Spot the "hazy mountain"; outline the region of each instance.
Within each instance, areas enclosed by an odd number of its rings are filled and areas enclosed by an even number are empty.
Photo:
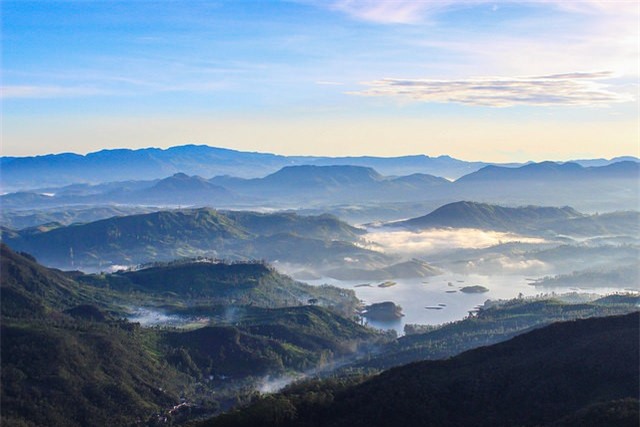
[[[242,410],[201,424],[215,426],[247,426],[252,425],[275,426],[424,426],[474,425],[479,426],[541,426],[572,417],[578,420],[580,411],[593,410],[594,405],[607,402],[603,411],[605,422],[597,425],[638,425],[639,354],[638,341],[640,317],[635,313],[624,316],[588,319],[556,324],[530,332],[503,343],[472,350],[448,360],[420,362],[389,370],[359,385],[346,387],[333,383],[310,385],[308,389],[302,386],[272,397],[267,397]],[[620,399],[633,399],[633,405],[619,404]]]
[[[62,188],[42,188],[36,192],[9,193],[0,197],[5,210],[13,211],[21,209],[83,205],[125,204],[129,205],[200,206],[214,206],[218,208],[243,209],[263,207],[282,209],[317,209],[334,212],[345,211],[349,217],[379,220],[375,212],[381,213],[385,219],[406,217],[396,205],[409,203],[429,206],[462,200],[517,206],[530,205],[559,206],[570,205],[585,211],[637,210],[640,191],[640,176],[638,162],[624,161],[599,167],[583,167],[575,163],[560,164],[551,162],[533,163],[520,167],[488,166],[460,178],[455,182],[422,173],[403,176],[385,176],[370,167],[347,165],[320,166],[314,165],[289,165],[263,177],[248,179],[226,175],[219,175],[207,180],[201,177],[178,173],[160,180],[140,181],[125,181],[93,186],[79,185]]]
[[[244,152],[200,145],[183,145],[164,150],[155,148],[132,150],[126,149],[104,150],[84,155],[67,153],[63,154],[13,158],[3,162],[3,188],[32,188],[47,185],[62,185],[76,183],[95,183],[136,179],[145,180],[160,178],[179,172],[208,176],[224,174],[231,174],[241,176],[262,176],[280,168],[288,163],[286,157],[269,154]]]
[[[477,171],[459,178],[456,182],[461,183],[466,183],[484,181],[502,180],[506,181],[513,180],[519,181],[521,180],[539,179],[555,181],[558,185],[563,180],[588,179],[602,179],[627,178],[638,176],[640,169],[640,163],[633,161],[622,161],[598,167],[584,167],[576,163],[556,163],[547,161],[545,162],[528,164],[520,167],[511,168],[491,165],[485,167]]]
[[[73,223],[84,223],[117,216],[123,216],[158,211],[160,208],[137,206],[109,205],[103,206],[77,206],[60,208],[22,210],[2,210],[0,213],[0,222],[5,226],[12,229],[22,229],[52,223],[56,223],[59,225],[69,225]]]
[[[388,226],[420,230],[431,228],[471,228],[514,232],[518,233],[551,234],[578,236],[606,236],[627,235],[632,236],[640,232],[640,212],[635,211],[588,215],[581,213],[570,207],[544,207],[538,206],[508,207],[465,201],[447,204],[426,215],[406,220],[387,223]]]
[[[302,165],[304,166],[288,166],[266,177],[247,180],[237,179],[224,176],[211,178],[210,182],[223,186],[247,197],[258,199],[265,199],[304,206],[325,204],[365,202],[370,200],[383,201],[391,201],[414,200],[442,193],[451,183],[445,179],[425,174],[415,174],[410,176],[397,178],[384,176],[372,168],[352,165],[328,166]]]
[[[359,239],[363,232],[329,215],[302,217],[289,213],[264,214],[245,212],[225,212],[204,209],[165,211],[105,219],[85,224],[76,224],[54,228],[31,228],[18,231],[3,230],[3,240],[16,249],[32,253],[45,264],[66,268],[85,268],[94,269],[107,268],[112,265],[129,265],[155,261],[164,261],[186,256],[202,255],[235,259],[263,259],[324,265],[342,261],[344,257],[374,261],[387,260],[384,255],[358,247],[351,243]]]
[[[351,165],[373,167],[384,174],[391,175],[410,173],[427,173],[450,178],[455,178],[478,169],[488,163],[460,161],[446,156],[434,158],[422,155],[390,158],[364,157],[331,158],[327,157],[290,157],[264,153],[255,153],[198,145],[186,145],[162,149],[152,148],[133,150],[126,149],[104,150],[83,155],[69,153],[28,157],[1,157],[3,172],[3,187],[5,191],[41,187],[48,185],[64,185],[78,183],[98,183],[111,181],[156,179],[180,172],[190,175],[210,176],[225,175],[247,178],[261,177],[290,165]]]
[[[640,189],[640,164],[632,161],[624,161],[600,167],[583,167],[575,163],[560,164],[549,162],[531,164],[516,168],[508,168],[497,166],[489,166],[460,178],[455,183],[458,198],[493,203],[507,203],[511,205],[537,204],[542,205],[571,205],[581,210],[593,211],[629,210],[638,208]]]
[[[445,205],[424,216],[403,221],[390,223],[389,226],[415,229],[438,228],[444,227],[457,228],[471,228],[510,231],[524,231],[534,228],[536,224],[551,221],[582,217],[584,215],[569,207],[562,208],[531,206],[514,208],[464,201]]]
[[[640,162],[639,158],[632,156],[623,156],[619,157],[616,157],[609,160],[603,158],[595,159],[586,159],[572,160],[568,162],[575,163],[579,164],[584,167],[595,166],[605,166],[610,164],[619,162],[623,161],[627,161]]]
[[[203,178],[196,176],[189,176],[183,173],[177,173],[169,177],[161,180],[148,188],[129,193],[123,192],[120,196],[115,198],[124,203],[156,203],[165,204],[169,203],[174,204],[212,204],[217,205],[228,203],[238,197],[226,188],[213,184]],[[112,192],[110,196],[115,196]]]

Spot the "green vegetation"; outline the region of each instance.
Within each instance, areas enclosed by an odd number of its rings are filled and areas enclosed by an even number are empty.
[[[600,287],[637,288],[640,284],[639,280],[640,276],[640,268],[636,263],[613,269],[591,269],[580,271],[576,271],[570,274],[553,276],[552,278],[548,276],[534,282],[534,285],[547,287],[558,286],[577,286],[582,288],[587,287]]]
[[[165,211],[111,218],[85,224],[27,229],[16,231],[3,228],[3,240],[15,249],[32,253],[43,263],[67,269],[106,270],[115,266],[128,266],[157,261],[167,261],[184,257],[205,256],[235,260],[265,259],[307,264],[321,265],[341,262],[345,256],[360,257],[377,265],[386,263],[386,257],[376,252],[360,248],[354,244],[363,232],[329,215],[303,217],[289,213],[264,214],[249,212],[224,212],[206,208],[197,209]]]
[[[638,395],[640,367],[638,339],[640,320],[638,313],[627,315],[559,323],[527,333],[503,343],[470,351],[448,360],[419,362],[386,371],[365,381],[355,378],[352,385],[333,381],[312,383],[290,388],[279,394],[258,399],[248,407],[200,424],[204,426],[324,426],[451,426],[579,426],[581,421],[588,420],[585,425],[638,425]]]
[[[394,303],[389,301],[386,302],[376,303],[366,306],[364,311],[362,315],[367,318],[372,320],[383,321],[391,321],[396,320],[404,316],[402,313],[402,308]]]
[[[179,415],[168,416],[173,421],[202,414],[211,414],[245,401],[266,377],[296,377],[308,370],[320,370],[373,345],[378,345],[392,337],[362,326],[335,313],[339,310],[352,317],[358,302],[353,292],[330,287],[311,287],[281,275],[263,262],[223,263],[184,261],[154,265],[144,269],[113,274],[85,275],[79,272],[65,273],[43,267],[27,254],[18,254],[2,244],[1,298],[2,304],[2,424],[47,426],[124,425],[161,422],[181,397],[187,400]],[[208,325],[195,330],[147,328],[120,318],[126,311],[125,304],[138,304],[184,318],[202,317]]]
[[[467,293],[484,293],[489,291],[489,289],[483,286],[479,285],[474,285],[470,286],[461,287],[460,292]]]
[[[368,368],[385,369],[421,360],[433,360],[446,358],[474,348],[494,344],[511,338],[532,329],[560,321],[565,321],[583,318],[618,315],[637,311],[640,304],[640,298],[636,293],[626,295],[613,295],[587,302],[580,298],[575,302],[546,297],[538,298],[526,298],[486,303],[479,311],[462,320],[435,327],[431,326],[423,327],[410,325],[404,329],[408,334],[383,348],[380,352],[369,360],[364,360],[357,365]]]

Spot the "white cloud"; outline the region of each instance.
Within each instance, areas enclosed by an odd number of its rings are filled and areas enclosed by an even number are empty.
[[[496,107],[509,107],[519,105],[547,106],[558,105],[582,106],[605,105],[633,100],[630,96],[616,93],[608,90],[608,86],[595,81],[612,76],[609,72],[576,72],[560,74],[525,77],[483,77],[451,80],[387,78],[366,83],[371,87],[362,91],[350,92],[348,94],[366,96],[389,96],[406,98],[422,102],[449,103]]]
[[[355,19],[385,24],[413,24],[422,22],[436,15],[453,9],[471,7],[486,4],[491,6],[492,10],[496,11],[502,4],[526,4],[549,5],[558,9],[574,13],[618,15],[632,13],[638,14],[637,0],[619,0],[615,1],[589,0],[570,1],[562,0],[538,0],[534,2],[522,0],[397,0],[335,0],[331,2],[312,2],[346,14]]]

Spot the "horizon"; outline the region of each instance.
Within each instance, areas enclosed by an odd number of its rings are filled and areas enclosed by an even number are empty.
[[[567,159],[608,158],[640,154],[638,87],[640,50],[639,5],[634,0],[609,2],[583,0],[578,2],[501,0],[396,1],[366,0],[343,1],[287,0],[268,2],[195,1],[187,3],[169,1],[7,0],[2,3],[3,26],[2,97],[2,156],[26,156],[55,152],[87,153],[104,149],[176,146],[184,141],[245,151],[336,157],[365,155],[391,157],[424,153],[500,163]]]
[[[254,150],[256,151],[242,150],[229,147],[216,146],[204,144],[181,144],[165,147],[151,146],[134,148],[130,147],[103,148],[98,150],[79,152],[67,151],[43,153],[31,155],[16,156],[1,154],[0,158],[22,158],[70,155],[86,156],[99,153],[105,151],[132,151],[155,150],[166,151],[177,148],[188,147],[204,147],[241,153],[251,153],[262,154],[286,157],[305,158],[320,158],[337,159],[370,157],[374,158],[387,159],[409,157],[420,157],[435,158],[446,157],[465,162],[474,163],[478,162],[482,163],[499,164],[521,164],[549,162],[558,163],[566,163],[576,161],[602,160],[609,161],[619,159],[624,162],[627,157],[636,160],[640,160],[639,156],[632,154],[626,154],[610,157],[590,157],[558,159],[552,159],[546,158],[538,160],[512,161],[508,162],[500,161],[493,161],[485,159],[465,159],[447,154],[441,154],[435,155],[424,153],[417,153],[403,154],[392,156],[378,156],[365,153],[361,154],[338,156],[315,154],[285,154],[274,152]]]

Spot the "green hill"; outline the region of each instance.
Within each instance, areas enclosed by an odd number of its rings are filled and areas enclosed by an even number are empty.
[[[354,293],[326,286],[311,287],[281,275],[263,263],[243,263],[179,262],[111,275],[85,275],[79,272],[64,273],[41,266],[31,256],[18,254],[2,244],[1,301],[1,417],[2,425],[28,426],[32,425],[65,426],[105,425],[123,426],[160,422],[181,397],[189,401],[190,415],[214,413],[219,407],[227,408],[247,399],[266,377],[297,376],[310,369],[319,369],[344,357],[350,357],[362,347],[390,338],[340,316],[336,311],[352,317],[357,302]],[[199,329],[173,329],[145,328],[120,318],[125,312],[125,304],[162,309],[174,316],[200,319]],[[258,305],[282,307],[277,309],[262,308]],[[170,423],[180,419],[169,416]]]
[[[383,334],[359,325],[320,307],[302,306],[273,309],[265,309],[254,307],[237,307],[232,322],[209,326],[186,332],[167,332],[163,334],[163,342],[173,348],[171,360],[177,366],[191,370],[196,376],[231,377],[238,379],[249,376],[277,376],[321,368],[341,357],[352,355],[362,347],[385,339]]]
[[[78,304],[96,301],[97,293],[84,288],[60,271],[49,269],[38,264],[32,256],[14,252],[6,244],[0,244],[0,270],[1,314],[3,318],[18,318],[43,316],[53,309],[63,310]]]
[[[233,259],[246,259],[257,258],[308,263],[322,263],[324,259],[334,259],[332,248],[327,247],[324,251],[318,251],[318,246],[342,244],[343,251],[352,255],[376,254],[353,245],[364,232],[328,215],[304,216],[288,213],[265,214],[248,212],[222,212],[207,208],[185,210],[165,211],[111,218],[88,223],[50,228],[33,228],[16,231],[4,229],[2,239],[11,247],[34,254],[44,264],[61,268],[99,270],[120,265],[128,266],[155,261],[167,261],[181,257],[204,256]],[[280,238],[273,242],[272,236],[291,236],[289,240]],[[291,244],[298,246],[298,250],[290,251]]]
[[[526,231],[541,223],[582,217],[582,214],[569,207],[558,208],[552,207],[529,206],[514,208],[475,202],[462,201],[445,205],[424,216],[390,224],[394,226],[416,229],[434,228],[439,227],[487,229],[505,231]]]
[[[399,426],[532,426],[576,424],[577,420],[584,419],[585,412],[598,413],[606,421],[598,425],[638,425],[638,396],[640,367],[638,339],[640,320],[638,312],[624,316],[589,319],[555,324],[525,334],[503,343],[470,351],[447,360],[414,363],[390,370],[352,387],[338,387],[333,383],[295,387],[279,395],[265,397],[247,408],[200,424],[210,426]],[[622,399],[633,399],[632,404],[620,403]]]

